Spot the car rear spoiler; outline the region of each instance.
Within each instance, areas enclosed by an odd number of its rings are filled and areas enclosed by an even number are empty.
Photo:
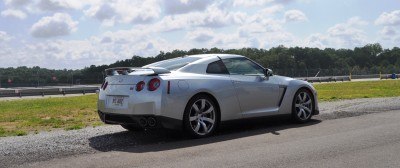
[[[145,68],[137,67],[117,67],[115,68],[109,68],[105,70],[106,75],[108,76],[123,75],[127,75],[133,73],[137,74],[138,75],[155,75],[169,73],[171,72],[167,69],[160,67],[149,67]]]

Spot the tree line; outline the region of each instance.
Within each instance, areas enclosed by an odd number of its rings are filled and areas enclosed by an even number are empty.
[[[170,52],[161,52],[157,55],[153,57],[143,57],[135,55],[130,59],[119,60],[109,65],[99,65],[101,66],[92,65],[79,70],[69,70],[65,69],[61,70],[48,69],[37,67],[0,68],[0,80],[3,87],[9,86],[15,86],[19,84],[27,86],[34,86],[64,84],[97,84],[102,82],[104,78],[104,70],[113,67],[140,67],[158,61],[188,55],[218,53],[244,55],[254,60],[264,66],[274,70],[275,74],[290,76],[315,76],[318,72],[320,76],[338,75],[359,74],[400,73],[400,48],[396,47],[389,49],[383,49],[379,43],[375,43],[352,49],[341,49],[327,48],[323,49],[304,47],[286,47],[281,45],[270,49],[249,48],[233,49],[206,48],[185,50],[174,50]]]

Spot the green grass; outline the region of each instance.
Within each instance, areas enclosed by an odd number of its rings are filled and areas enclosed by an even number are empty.
[[[41,131],[48,131],[56,129],[73,130],[80,129],[89,126],[98,126],[102,124],[97,114],[96,103],[97,105],[97,95],[93,94],[94,95],[89,95],[73,97],[47,98],[41,99],[27,99],[4,101],[0,101],[0,137],[5,136],[22,136],[31,133],[37,133]],[[380,81],[352,82],[344,82],[317,84],[314,85],[318,92],[319,100],[328,101],[343,99],[365,98],[380,97],[387,97],[400,96],[400,80],[384,80]]]
[[[0,136],[20,136],[25,135],[28,133],[42,131],[49,131],[55,129],[62,129],[69,130],[80,129],[89,126],[97,126],[102,124],[98,117],[96,108],[97,100],[97,95],[91,95],[72,97],[49,98],[41,99],[28,99],[4,101],[0,101]]]
[[[328,101],[342,99],[368,98],[381,97],[391,97],[400,96],[400,80],[380,80],[378,81],[373,81],[351,82],[345,82],[314,84],[314,86],[318,92],[318,96],[319,100]]]

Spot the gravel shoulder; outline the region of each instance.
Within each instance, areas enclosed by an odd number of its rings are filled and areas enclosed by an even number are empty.
[[[50,132],[42,132],[37,134],[19,137],[8,137],[0,138],[0,167],[14,167],[23,164],[65,157],[74,155],[98,153],[112,151],[123,151],[126,147],[136,148],[138,153],[145,146],[157,144],[162,144],[170,142],[186,142],[187,138],[177,131],[154,131],[134,133],[129,132],[118,126],[100,126],[93,128],[91,127],[79,130],[67,131],[62,130]],[[400,110],[400,97],[394,97],[390,98],[372,98],[348,100],[329,102],[320,102],[320,115],[314,117],[314,120],[309,124],[317,124],[322,121],[340,118],[357,116],[374,113],[378,113],[397,110]],[[217,136],[223,136],[233,139],[245,136],[250,136],[254,133],[261,132],[266,133],[262,130],[269,130],[272,134],[276,134],[275,129],[279,130],[287,128],[294,128],[299,126],[292,124],[285,119],[272,119],[267,122],[249,124],[245,126],[241,125],[235,125],[221,130]]]

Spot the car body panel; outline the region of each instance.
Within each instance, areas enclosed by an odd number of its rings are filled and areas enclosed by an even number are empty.
[[[148,115],[160,116],[182,121],[185,108],[191,98],[197,94],[207,94],[215,99],[219,108],[221,121],[226,121],[246,118],[286,114],[291,114],[293,97],[300,88],[306,88],[311,91],[314,97],[315,110],[318,111],[317,93],[312,85],[305,81],[297,80],[292,78],[275,75],[270,76],[260,75],[242,75],[220,74],[210,74],[206,73],[207,66],[211,63],[222,59],[237,58],[245,58],[244,56],[227,54],[206,54],[190,56],[188,57],[197,57],[194,62],[189,62],[182,67],[169,71],[172,73],[152,74],[142,74],[135,72],[124,75],[107,76],[105,80],[109,84],[106,88],[99,91],[98,111],[102,113],[107,114],[136,115],[134,116]],[[141,81],[145,82],[147,87],[148,82],[154,78],[160,79],[160,87],[154,91],[149,91],[146,86],[142,91],[136,91],[136,84]],[[123,101],[122,106],[118,107],[112,106],[114,101],[119,101]],[[159,64],[155,63],[143,67],[148,68]],[[157,71],[164,72],[163,68]]]
[[[275,79],[275,77],[271,77],[267,79],[263,76],[256,75],[252,76],[248,75],[230,75],[233,82],[235,86],[236,91],[236,95],[238,98],[242,113],[243,117],[252,117],[263,116],[263,113],[273,113],[278,111],[278,99],[277,98],[279,94],[279,84]],[[253,101],[257,99],[259,101]]]

